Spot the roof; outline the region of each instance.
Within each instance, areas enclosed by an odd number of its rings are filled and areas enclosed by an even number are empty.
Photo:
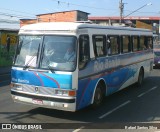
[[[160,17],[158,16],[129,16],[131,17],[126,17],[122,19],[135,20],[160,20]],[[118,20],[121,18],[118,16],[91,16],[87,18],[90,20]]]
[[[47,31],[52,30],[64,30],[62,31],[67,30],[76,30],[78,26],[82,24],[82,23],[67,22],[44,22],[40,23],[26,25],[21,27],[22,30],[49,30]]]
[[[46,30],[47,31],[66,31],[71,30],[69,31],[73,30],[86,28],[90,28],[95,29],[93,28],[100,29],[114,29],[112,28],[121,30],[123,29],[130,30],[139,31],[139,30],[143,31],[147,31],[147,32],[151,30],[145,29],[134,28],[128,27],[121,27],[115,26],[117,27],[113,26],[104,26],[96,24],[81,23],[71,22],[45,22],[43,23],[38,23],[34,24],[26,25],[21,28],[21,30],[29,30],[42,31]]]
[[[33,20],[38,20],[36,19],[31,19],[25,18],[27,19],[19,19],[24,21]]]
[[[75,10],[71,10],[69,11],[65,11],[57,12],[47,13],[35,15],[38,16],[44,15],[53,14],[61,13],[68,12],[75,12],[73,11],[81,12],[85,13],[89,15],[91,13],[83,12],[85,11]]]
[[[19,31],[20,27],[20,25],[18,24],[7,24],[5,25],[0,25],[0,31]]]
[[[18,29],[14,29],[4,28],[0,28],[0,31],[9,31],[18,32],[20,30]]]

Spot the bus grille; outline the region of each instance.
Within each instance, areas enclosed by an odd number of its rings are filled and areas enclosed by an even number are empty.
[[[23,91],[25,92],[34,93],[48,95],[53,95],[54,93],[54,88],[43,87],[39,87],[27,85],[22,85]]]

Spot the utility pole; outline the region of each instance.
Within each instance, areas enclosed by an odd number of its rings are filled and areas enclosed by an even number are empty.
[[[124,7],[124,2],[123,4],[122,0],[120,0],[119,3],[120,15],[120,19],[119,23],[122,24],[123,11]]]

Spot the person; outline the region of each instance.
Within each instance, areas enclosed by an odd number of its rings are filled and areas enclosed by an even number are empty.
[[[53,43],[52,42],[48,42],[46,46],[45,52],[45,56],[49,57],[53,55],[55,53],[55,49],[53,47]]]
[[[107,41],[107,50],[109,56],[111,53],[111,43],[109,38]]]
[[[64,59],[68,61],[75,61],[75,56],[76,58],[74,48],[70,45],[67,51],[64,56]]]
[[[53,42],[47,42],[44,49],[44,54],[42,62],[42,65],[45,66],[49,64],[51,61],[52,63],[53,58],[54,60],[55,51],[55,47],[54,49],[53,45],[54,47]]]

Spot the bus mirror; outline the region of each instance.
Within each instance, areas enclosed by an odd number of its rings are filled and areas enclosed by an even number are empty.
[[[16,54],[20,54],[20,49],[18,47],[16,52],[18,53]]]
[[[21,46],[19,44],[17,47],[16,53],[19,54],[20,54],[20,52]]]
[[[7,36],[7,39],[6,48],[9,53],[10,50],[10,43],[11,41],[9,36]]]
[[[23,41],[20,41],[19,45],[18,43],[17,45],[16,54],[20,54],[20,52],[22,45]]]

